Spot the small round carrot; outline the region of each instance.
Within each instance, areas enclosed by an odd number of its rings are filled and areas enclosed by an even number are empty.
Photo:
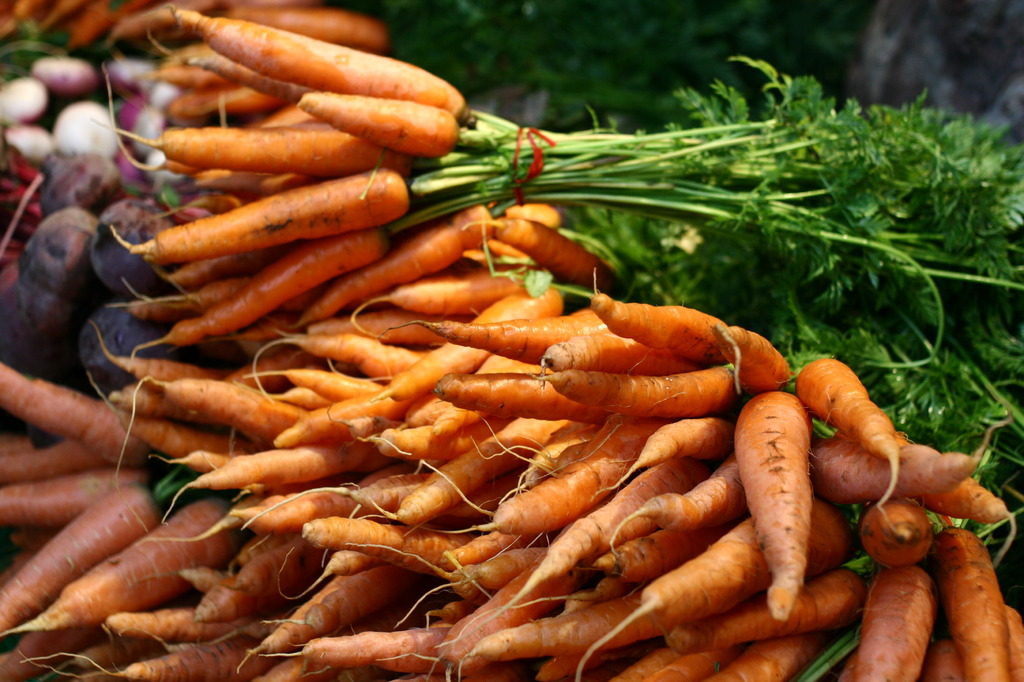
[[[547,375],[542,379],[565,397],[584,404],[603,407],[615,413],[640,417],[681,418],[702,417],[724,413],[734,407],[737,401],[732,372],[725,367],[712,367],[691,372],[661,376],[641,376],[577,370],[566,370]]]
[[[297,104],[301,109],[327,122],[339,131],[395,152],[415,157],[434,158],[444,156],[452,151],[458,142],[460,131],[459,123],[453,114],[443,109],[415,102],[357,95],[314,91],[304,94]]]
[[[934,583],[926,571],[918,566],[908,565],[894,568],[884,568],[877,573],[872,581],[864,608],[856,663],[853,673],[854,682],[884,679],[913,681],[918,679],[921,673],[937,612],[937,602]]]
[[[166,607],[151,611],[133,612],[123,612],[112,614],[103,622],[104,629],[120,637],[131,638],[151,638],[167,641],[188,643],[214,640],[232,634],[242,627],[252,622],[252,618],[247,618],[224,622],[197,622],[195,618],[196,607],[185,606],[183,607]]]
[[[150,240],[130,247],[130,252],[158,264],[176,263],[215,257],[283,244],[301,239],[313,239],[382,225],[404,214],[408,208],[408,194],[404,179],[398,174],[386,168],[375,172],[361,173],[330,180],[264,197],[223,214],[206,217],[165,230]]]
[[[887,502],[869,506],[862,513],[858,523],[858,533],[861,545],[867,554],[881,565],[889,567],[909,566],[922,561],[927,555],[931,547],[934,533],[925,509],[915,502],[904,498],[895,498]]]
[[[843,434],[861,444],[868,453],[888,462],[890,466],[890,484],[880,500],[885,501],[892,496],[898,481],[900,466],[900,447],[902,443],[889,416],[872,401],[867,390],[852,368],[837,359],[823,358],[808,363],[798,373],[795,384],[796,394],[815,416],[838,429]]]
[[[938,587],[939,599],[952,637],[961,658],[968,679],[1009,680],[1009,630],[1003,597],[988,549],[976,534],[964,528],[947,527],[935,536],[934,549],[930,558],[929,569]]]

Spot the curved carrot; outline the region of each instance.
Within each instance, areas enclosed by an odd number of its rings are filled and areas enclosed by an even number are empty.
[[[129,251],[157,264],[175,263],[215,257],[288,243],[301,239],[313,239],[382,225],[404,214],[408,208],[408,193],[404,179],[396,172],[386,169],[351,175],[289,190],[259,199],[223,214],[206,217],[165,230],[148,241],[130,247]]]
[[[458,118],[464,115],[466,107],[464,98],[450,83],[411,64],[310,38],[284,30],[267,27],[240,20],[205,16],[188,10],[173,11],[177,23],[200,37],[216,51],[272,78],[296,83],[320,90],[414,101],[447,110]]]
[[[890,466],[890,486],[879,500],[883,502],[892,496],[898,481],[900,466],[900,447],[902,443],[889,416],[871,400],[867,390],[853,370],[843,362],[830,358],[823,358],[811,362],[802,368],[797,376],[795,384],[796,394],[815,416],[838,429],[841,433],[858,442],[869,454],[887,461]]]
[[[453,114],[446,110],[416,102],[355,95],[313,91],[303,95],[297,104],[301,109],[325,121],[338,130],[386,149],[415,157],[437,158],[450,153],[459,141],[460,124]]]
[[[642,375],[658,375],[677,374],[701,369],[703,365],[680,357],[665,349],[650,348],[633,339],[625,338],[609,333],[580,335],[554,344],[545,350],[540,360],[543,367],[556,371],[571,369]]]
[[[1003,597],[988,549],[977,535],[967,529],[948,527],[936,535],[929,566],[938,587],[939,597],[952,637],[962,661],[968,679],[1009,681],[1009,630]]]
[[[895,568],[885,568],[878,572],[872,581],[865,604],[853,677],[854,681],[883,679],[916,681],[921,674],[937,611],[937,603],[934,584],[927,572],[918,566],[909,565]]]
[[[869,506],[862,512],[857,528],[861,546],[869,556],[883,566],[898,567],[916,564],[926,557],[931,547],[933,539],[932,525],[924,508],[915,502],[904,498],[895,498],[887,502]]]
[[[590,252],[579,243],[565,236],[556,229],[537,221],[518,218],[501,218],[495,223],[494,238],[523,252],[561,281],[601,289],[609,289],[613,282],[614,274],[610,266],[600,258]]]
[[[714,460],[724,458],[732,450],[735,425],[732,421],[717,417],[697,417],[675,421],[660,428],[649,438],[629,473],[631,474],[639,468],[651,466],[678,457],[690,457],[707,460]]]
[[[772,584],[768,591],[769,605],[775,618],[782,620],[787,618],[804,581],[807,545],[810,535],[811,502],[813,493],[808,472],[808,454],[810,449],[811,425],[810,417],[800,400],[791,394],[778,391],[757,394],[741,408],[734,435],[736,459],[750,512],[772,574]]]
[[[38,449],[27,443],[24,450],[0,454],[0,484],[4,485],[38,480],[100,468],[109,463],[107,459],[78,441],[70,440],[63,440],[55,444]]]
[[[966,477],[954,488],[946,492],[926,493],[919,496],[923,506],[933,512],[960,519],[968,519],[988,524],[1009,520],[1012,522],[1014,516],[1009,510],[1005,502],[997,495],[983,486],[975,478]]]
[[[754,332],[736,326],[714,325],[712,329],[722,354],[733,364],[740,384],[743,389],[752,394],[783,389],[788,383],[792,375],[788,361],[766,338]]]
[[[703,417],[726,412],[737,403],[732,372],[724,367],[713,367],[685,373],[661,376],[640,376],[578,370],[566,370],[545,376],[544,382],[551,385],[561,394],[570,399],[587,405],[600,406],[615,413],[640,417],[679,418]]]

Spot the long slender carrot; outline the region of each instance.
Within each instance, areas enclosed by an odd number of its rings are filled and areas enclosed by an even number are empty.
[[[896,567],[917,564],[927,556],[933,542],[933,528],[925,509],[914,501],[903,498],[895,498],[888,501],[867,507],[860,516],[857,529],[861,546],[869,556],[883,566]]]
[[[129,251],[157,264],[176,263],[215,257],[283,244],[301,239],[309,239],[380,226],[404,214],[408,209],[408,194],[404,180],[399,174],[386,168],[379,171],[355,174],[285,191],[253,201],[227,213],[203,218],[162,231],[150,240],[130,247]]]
[[[101,624],[111,613],[142,610],[184,593],[190,585],[176,573],[182,568],[200,566],[220,566],[227,562],[237,547],[234,537],[231,533],[218,533],[202,539],[194,537],[206,531],[223,516],[226,505],[219,500],[205,499],[190,504],[177,512],[164,524],[157,527],[122,551],[102,562],[64,588],[57,599],[42,614],[18,627],[18,631],[48,630]]]
[[[458,407],[499,417],[512,418],[563,419],[591,423],[602,423],[610,413],[601,406],[590,406],[566,397],[550,388],[535,375],[511,372],[468,374],[451,373],[441,376],[434,388],[434,393],[442,399]]]
[[[460,133],[459,122],[451,112],[433,106],[410,101],[379,98],[360,95],[313,91],[306,94],[298,101],[299,108],[329,123],[338,130],[395,152],[415,157],[437,158],[450,153],[456,146]]]
[[[451,268],[432,276],[423,277],[392,289],[385,295],[388,302],[402,309],[423,314],[418,318],[410,316],[409,320],[431,320],[423,315],[438,315],[440,319],[469,322],[456,316],[461,315],[476,315],[488,306],[505,297],[526,290],[518,279],[503,274],[503,270],[497,270],[493,273],[486,267],[460,267],[461,260]]]
[[[50,632],[35,632],[27,633],[20,637],[10,650],[0,655],[0,679],[10,682],[19,682],[38,678],[52,671],[50,666],[57,667],[67,663],[73,653],[104,639],[104,633],[98,628],[91,628],[71,628]]]
[[[880,501],[885,501],[893,495],[899,477],[901,441],[889,416],[872,401],[867,390],[851,367],[838,360],[830,358],[822,358],[807,364],[798,373],[795,384],[796,394],[815,416],[825,422],[834,426],[842,433],[861,444],[868,453],[889,463],[891,472],[889,486]]]
[[[100,468],[109,463],[107,459],[79,441],[71,440],[63,440],[57,443],[41,448],[35,448],[29,444],[23,451],[0,454],[0,484],[19,483]]]
[[[388,378],[408,369],[423,357],[423,351],[399,346],[393,346],[359,333],[329,334],[301,334],[287,337],[289,342],[302,348],[313,355],[331,360],[354,368],[366,377],[375,378]]]
[[[810,535],[811,502],[813,495],[808,469],[808,459],[811,437],[811,423],[809,415],[800,400],[791,394],[779,390],[757,394],[740,409],[735,432],[735,454],[750,513],[772,574],[772,583],[768,591],[768,603],[774,617],[780,620],[787,618],[804,581],[806,550]]]
[[[543,367],[556,371],[572,369],[643,375],[660,375],[684,373],[700,369],[704,365],[679,357],[665,349],[650,348],[633,339],[625,338],[609,333],[580,335],[552,345],[544,351],[540,361]]]
[[[274,95],[269,95],[252,88],[231,83],[225,86],[216,86],[182,92],[165,106],[164,111],[168,121],[175,125],[198,126],[205,124],[217,113],[233,116],[243,116],[265,114],[276,110],[289,101]]]
[[[936,535],[929,566],[938,588],[939,599],[954,642],[959,653],[968,679],[1009,680],[1009,630],[1003,598],[988,549],[977,535],[968,529],[947,527]]]
[[[149,681],[178,682],[241,682],[249,680],[267,670],[275,663],[275,659],[248,655],[249,651],[259,640],[249,635],[240,635],[206,644],[199,644],[181,648],[162,656],[132,663],[119,673],[128,679]]]
[[[291,6],[280,7],[239,5],[228,9],[222,14],[227,17],[275,27],[331,43],[343,45],[367,52],[386,54],[392,49],[388,25],[377,17],[336,7],[320,6],[301,7]]]
[[[712,367],[691,372],[661,376],[641,376],[577,370],[566,370],[545,376],[543,380],[569,399],[588,405],[600,405],[615,413],[644,417],[684,418],[709,416],[726,412],[737,404],[737,395],[734,389],[732,371],[723,367]]]
[[[646,678],[650,682],[681,682],[685,680],[704,680],[733,661],[744,649],[740,646],[733,646],[725,649],[678,656],[669,662],[663,667]]]
[[[652,348],[666,348],[688,359],[707,365],[725,363],[726,359],[719,349],[713,331],[714,325],[725,324],[715,317],[685,306],[657,306],[641,303],[617,301],[605,294],[599,293],[591,297],[591,307],[607,323],[610,330],[617,335],[634,339]]]
[[[324,42],[279,29],[264,27],[240,20],[204,16],[195,12],[183,10],[173,12],[179,25],[198,35],[214,50],[272,78],[297,83],[320,90],[415,101],[447,110],[460,118],[466,110],[465,100],[457,89],[437,76],[404,62]]]
[[[103,467],[41,480],[10,484],[0,487],[0,526],[17,526],[22,525],[60,528],[65,525],[98,500],[104,499],[117,491],[119,487],[126,487],[134,483],[147,484],[149,477],[149,471],[142,469],[117,468],[108,464]]]
[[[919,679],[936,617],[937,605],[934,583],[926,571],[918,566],[907,566],[881,569],[873,578],[864,608],[856,664],[853,675],[854,681],[882,679],[911,681]]]
[[[610,265],[577,242],[543,223],[529,219],[505,217],[498,220],[494,232],[495,238],[527,254],[542,267],[546,268],[560,281],[607,290],[613,283],[614,273]]]
[[[328,407],[311,411],[304,415],[291,426],[279,432],[272,442],[275,448],[290,448],[308,444],[340,443],[350,441],[358,436],[352,431],[360,420],[369,420],[372,427],[369,431],[375,433],[387,428],[404,415],[412,401],[399,401],[388,399],[373,401],[360,397],[336,403]],[[368,437],[368,433],[359,437]]]
[[[229,635],[254,622],[252,618],[242,618],[235,621],[219,622],[197,622],[195,617],[196,609],[190,606],[160,608],[152,611],[114,613],[107,617],[103,625],[106,630],[113,634],[126,638],[152,638],[168,642],[176,642],[187,643],[209,641]]]
[[[180,289],[187,291],[191,291],[211,282],[239,276],[250,276],[258,272],[264,267],[277,260],[294,247],[291,243],[277,246],[218,257],[191,261],[181,265],[166,274],[166,279]]]
[[[490,213],[484,206],[474,206],[418,227],[412,233],[397,241],[390,253],[377,263],[367,266],[336,280],[317,302],[310,306],[299,320],[300,326],[327,318],[353,303],[384,292],[397,285],[413,281],[427,274],[437,273],[458,261],[466,249],[480,244],[491,229],[489,225]]]
[[[780,682],[793,678],[825,648],[828,640],[827,634],[822,632],[813,632],[756,641],[718,672],[705,679],[709,682],[740,682],[753,679]]]
[[[1010,648],[1009,657],[1011,677],[1015,682],[1024,678],[1024,622],[1019,611],[1007,604],[1006,608],[1007,618],[1010,634]]]
[[[306,643],[302,649],[302,657],[342,669],[346,669],[373,664],[382,669],[397,672],[430,672],[438,668],[437,649],[448,634],[450,627],[444,626],[418,627],[389,632],[367,632],[344,636],[317,638]]]
[[[867,597],[868,589],[863,579],[849,569],[839,568],[809,579],[786,619],[777,619],[771,612],[766,595],[755,596],[723,613],[674,626],[665,637],[666,644],[681,654],[687,654],[788,635],[841,628],[856,622]]]
[[[924,493],[920,497],[923,506],[933,512],[960,519],[969,519],[983,523],[996,523],[1007,520],[1013,522],[1014,516],[1009,510],[1004,500],[972,478],[966,477],[954,488],[946,492]]]
[[[101,401],[67,387],[40,379],[30,378],[0,362],[0,407],[13,416],[52,434],[80,441],[111,462],[121,462],[127,466],[140,466],[148,454],[148,448],[142,441],[129,437],[120,423],[116,414]]]
[[[90,505],[71,521],[0,587],[0,631],[4,631],[38,614],[55,599],[62,588],[103,559],[120,551],[157,525],[160,519],[160,511],[150,493],[141,485],[126,485],[113,495],[107,494]]]

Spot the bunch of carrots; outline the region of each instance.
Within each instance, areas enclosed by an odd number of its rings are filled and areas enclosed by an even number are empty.
[[[124,247],[157,268],[182,294],[137,302],[132,313],[169,324],[161,343],[204,350],[196,363],[109,354],[137,382],[93,399],[0,366],[0,408],[64,441],[43,449],[14,434],[0,441],[6,479],[0,487],[0,525],[18,528],[19,554],[0,583],[0,631],[17,642],[0,661],[0,679],[26,679],[47,671],[93,679],[170,680],[650,680],[819,679],[832,671],[843,679],[1024,679],[1024,625],[1004,597],[994,569],[1011,543],[994,548],[972,527],[1016,524],[1005,502],[972,479],[987,441],[973,454],[943,452],[901,432],[846,363],[823,357],[795,369],[764,336],[691,308],[616,300],[611,267],[561,230],[562,213],[548,204],[474,205],[410,225],[409,179],[417,161],[454,153],[473,116],[458,91],[434,75],[388,57],[249,21],[172,9],[178,28],[203,40],[185,66],[209,70],[278,102],[258,123],[170,130],[148,143],[166,154],[167,167],[237,198],[221,212],[167,228],[151,240]],[[166,506],[156,501],[148,483],[154,457],[191,473]],[[588,304],[570,307],[566,294],[583,292]]]

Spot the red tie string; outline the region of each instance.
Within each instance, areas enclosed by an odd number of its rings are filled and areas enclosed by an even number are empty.
[[[513,192],[518,205],[523,205],[525,201],[523,185],[541,174],[544,166],[544,156],[543,149],[539,143],[538,138],[544,142],[550,147],[554,147],[557,143],[534,127],[519,129],[512,162],[513,168],[513,180],[515,184]],[[532,160],[525,173],[521,177],[518,173],[520,153],[524,137],[530,146],[533,156]]]

